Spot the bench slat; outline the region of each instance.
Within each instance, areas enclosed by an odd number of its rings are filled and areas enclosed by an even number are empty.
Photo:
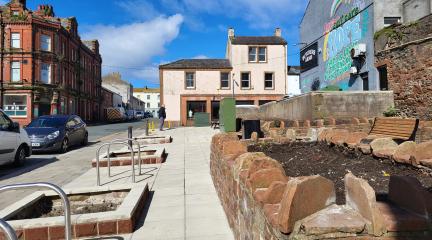
[[[373,126],[369,134],[370,135],[380,136],[385,137],[390,137],[396,139],[409,140],[418,127],[417,125],[418,119],[409,119],[387,118],[376,118]]]

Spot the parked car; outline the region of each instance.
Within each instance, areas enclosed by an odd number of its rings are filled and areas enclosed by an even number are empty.
[[[25,162],[26,158],[30,156],[32,152],[30,140],[27,134],[24,130],[20,128],[19,124],[14,122],[0,109],[0,165],[12,163],[15,165],[21,165]]]
[[[86,128],[86,125],[82,119],[75,115],[48,115],[39,117],[33,120],[25,129],[28,133],[33,151],[57,151],[63,153],[67,152],[71,146],[80,145],[85,146],[88,142],[88,132]]]
[[[144,113],[144,118],[153,118],[154,117],[152,113],[147,111],[147,112]]]
[[[136,114],[135,110],[127,110],[126,113],[128,122],[129,121],[131,121],[136,119]]]
[[[136,111],[136,117],[139,119],[143,119],[144,117],[144,112],[142,111]]]

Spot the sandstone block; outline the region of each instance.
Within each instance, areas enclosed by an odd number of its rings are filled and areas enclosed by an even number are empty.
[[[254,194],[255,199],[262,204],[277,204],[281,202],[287,183],[287,182],[276,181],[276,182],[271,183],[271,185],[266,189],[257,189]]]
[[[360,143],[362,139],[366,138],[368,134],[367,134],[363,132],[352,132],[354,133],[349,133],[345,140],[345,144],[350,148],[356,148]]]
[[[391,202],[404,209],[409,210],[421,216],[427,217],[428,215],[427,205],[424,198],[424,194],[423,194],[425,190],[421,184],[416,178],[407,176],[391,176],[389,184],[389,193],[388,197]]]
[[[255,159],[252,161],[247,169],[248,171],[248,178],[250,177],[256,172],[263,169],[276,168],[277,168],[283,172],[284,172],[284,170],[281,164],[277,161],[273,159],[268,157],[263,157],[265,158],[261,158]]]
[[[297,120],[296,120],[292,122],[292,126],[293,128],[297,128],[300,127],[299,121]]]
[[[432,168],[432,159],[427,159],[426,160],[422,160],[421,159],[420,164],[427,167]]]
[[[257,188],[268,188],[272,183],[276,181],[280,181],[284,182],[288,181],[288,177],[285,175],[284,171],[279,168],[270,168],[268,169],[263,169],[256,172],[250,176],[247,180],[247,185],[251,191],[253,194]]]
[[[296,222],[334,203],[335,201],[335,191],[333,182],[321,176],[310,176],[306,177],[294,178],[288,182],[281,202],[281,206],[278,215],[278,220],[280,231],[287,234],[291,232]]]
[[[280,208],[280,204],[265,204],[263,208],[264,212],[265,215],[269,222],[274,226],[278,226],[278,213]]]
[[[304,219],[301,228],[305,233],[307,235],[320,235],[340,232],[347,233],[358,233],[363,232],[366,226],[366,220],[359,214],[353,210],[349,208],[342,206],[332,205],[327,208],[316,213]]]
[[[314,142],[318,141],[318,130],[314,128],[309,128],[307,133],[307,137],[308,137],[310,141]]]
[[[310,128],[311,126],[310,120],[305,120],[303,123],[303,127],[306,128]]]
[[[321,128],[324,127],[324,120],[322,119],[318,119],[320,120],[317,120],[316,119],[315,124],[317,128]]]
[[[227,141],[223,142],[222,147],[222,155],[234,155],[238,156],[242,154],[247,152],[247,148],[246,144],[240,141],[234,141],[230,140],[232,141]]]
[[[377,157],[387,158],[392,156],[396,151],[398,147],[398,145],[393,139],[389,138],[378,138],[374,140],[373,140],[370,145],[372,150],[372,154]]]
[[[408,164],[411,164],[411,160],[410,160],[415,153],[416,147],[416,143],[412,141],[408,141],[401,144],[400,144],[393,155],[393,158],[396,162]]]
[[[287,129],[285,136],[287,138],[291,140],[291,141],[295,141],[296,139],[296,131],[293,129]]]
[[[376,199],[375,192],[372,188],[367,182],[368,181],[355,177],[353,174],[349,173],[345,177],[346,205],[357,211],[361,215],[370,222],[370,226],[368,228],[368,232],[376,236],[380,236],[385,233],[386,229],[384,220],[381,215],[378,207]]]
[[[336,120],[337,119],[333,118],[329,117],[331,118],[326,118],[325,120],[325,124],[329,126],[335,126],[336,124]]]
[[[327,135],[330,131],[330,129],[329,129],[323,128],[325,129],[321,129],[318,135],[318,141],[321,142],[325,141]]]
[[[267,157],[264,153],[260,152],[248,152],[241,155],[236,158],[235,163],[233,168],[234,174],[235,179],[238,179],[239,175],[242,170],[245,171],[248,169],[249,169],[250,164],[255,160],[264,158],[268,158]]]
[[[416,150],[414,155],[412,159],[412,164],[418,165],[423,161],[432,159],[432,141],[429,141],[418,144],[416,147]]]
[[[333,134],[330,139],[329,139],[332,144],[337,145],[342,145],[344,144],[346,140],[349,135],[349,131],[347,130],[334,130]]]
[[[354,118],[351,119],[351,124],[355,125],[359,125],[360,124],[360,120],[359,119],[354,117]]]

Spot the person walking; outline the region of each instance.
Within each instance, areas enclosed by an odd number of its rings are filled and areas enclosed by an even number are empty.
[[[166,111],[165,106],[163,103],[158,111],[158,116],[160,121],[159,124],[159,130],[163,132],[164,122],[166,118]]]

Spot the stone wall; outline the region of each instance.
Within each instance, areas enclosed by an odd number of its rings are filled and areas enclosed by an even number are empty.
[[[396,107],[403,116],[419,118],[423,120],[432,120],[432,58],[430,57],[432,54],[432,14],[418,21],[407,25],[401,25],[384,29],[376,34],[375,48],[376,52],[376,67],[386,66],[389,89],[394,92],[394,100]]]
[[[260,120],[269,120],[302,121],[306,120],[313,121],[319,119],[327,118],[331,117],[337,119],[350,119],[354,117],[360,118],[364,117],[368,118],[379,117],[390,107],[394,105],[393,100],[393,93],[389,91],[382,91],[380,92],[372,91],[366,92],[313,92],[278,102],[271,102],[260,107]]]
[[[346,205],[336,205],[334,184],[329,180],[317,175],[313,176],[295,177],[286,176],[280,163],[262,153],[256,152],[252,153],[247,151],[246,143],[239,140],[235,134],[217,134],[212,138],[210,168],[213,181],[230,225],[236,239],[264,239],[269,240],[312,239],[397,239],[401,236],[408,236],[418,239],[430,239],[430,215],[432,207],[430,203],[431,194],[423,189],[419,182],[409,177],[400,177],[394,176],[390,177],[389,194],[390,202],[378,202],[374,191],[367,181],[356,177],[349,172],[345,177]],[[331,134],[327,129],[325,138],[332,135],[331,140],[337,141],[337,134]],[[365,133],[361,136],[353,135],[356,141],[364,137]],[[392,212],[387,209],[396,209],[401,212]],[[342,133],[341,130],[331,130],[335,133]],[[409,200],[402,196],[410,196]]]

